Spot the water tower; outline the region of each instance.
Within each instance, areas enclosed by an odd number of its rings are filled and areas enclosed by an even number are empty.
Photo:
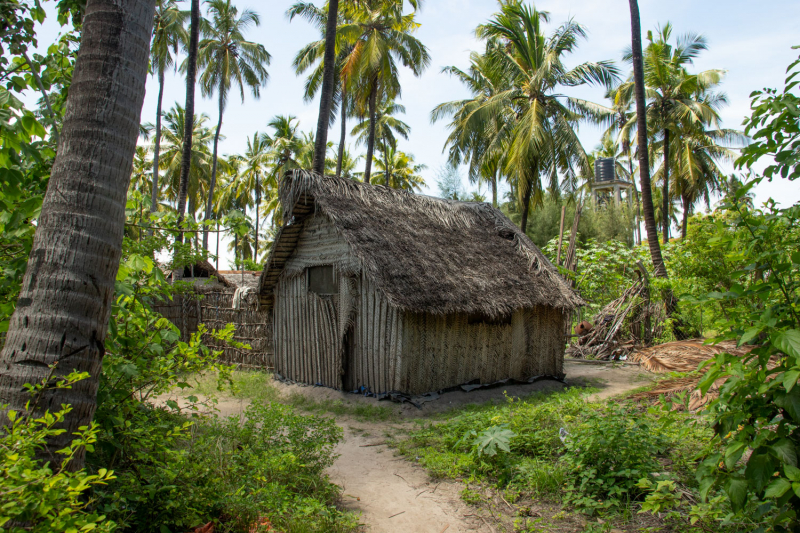
[[[616,163],[615,158],[597,158],[594,163],[595,167],[595,180],[592,186],[592,197],[594,205],[599,205],[605,203],[611,198],[618,205],[622,200],[622,190],[626,190],[626,197],[629,205],[631,201],[631,196],[629,191],[632,187],[632,183],[624,180],[618,179],[616,173]]]

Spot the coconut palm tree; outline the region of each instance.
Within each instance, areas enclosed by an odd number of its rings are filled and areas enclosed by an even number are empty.
[[[375,141],[379,143],[381,151],[387,151],[389,147],[396,148],[398,136],[408,141],[410,130],[410,126],[393,115],[400,113],[405,113],[405,106],[396,103],[392,100],[382,102],[377,106],[375,116],[374,135]],[[356,136],[356,146],[368,144],[372,126],[371,122],[367,120],[363,120],[352,129],[351,135]]]
[[[442,72],[455,77],[472,92],[472,98],[448,102],[439,105],[431,112],[431,121],[435,122],[449,116],[453,118],[448,126],[451,131],[443,149],[449,149],[448,162],[455,167],[465,161],[468,165],[470,182],[488,181],[491,187],[493,207],[498,205],[497,186],[501,170],[505,163],[506,147],[491,141],[502,139],[494,133],[508,126],[504,122],[504,116],[499,114],[493,117],[488,117],[490,121],[481,132],[471,129],[469,119],[472,112],[479,107],[488,99],[509,88],[511,82],[501,69],[495,68],[490,59],[491,49],[501,45],[497,40],[490,40],[487,44],[487,50],[483,55],[473,51],[470,56],[470,67],[466,72],[453,66],[443,68]]]
[[[412,35],[419,26],[413,13],[404,15],[402,11],[403,3],[399,0],[380,1],[376,0],[346,4],[342,10],[345,21],[336,32],[352,49],[344,60],[343,75],[358,89],[355,103],[361,114],[369,117],[370,129],[367,146],[366,165],[364,180],[369,183],[375,144],[376,110],[380,99],[392,100],[400,96],[399,69],[398,62],[411,70],[415,76],[420,76],[430,62],[429,50]]]
[[[206,98],[217,92],[219,114],[213,146],[211,179],[206,207],[205,221],[213,218],[213,196],[216,183],[218,144],[225,106],[231,89],[237,86],[243,103],[245,98],[245,87],[249,88],[255,99],[260,98],[260,88],[266,84],[269,76],[266,68],[269,64],[271,57],[263,45],[245,39],[245,32],[252,27],[260,25],[260,19],[257,13],[251,10],[243,10],[240,16],[238,9],[231,4],[231,0],[208,0],[208,13],[211,19],[200,24],[204,39],[200,42],[198,59],[200,67],[204,69],[200,77],[201,93]],[[204,230],[203,241],[204,250],[208,248],[208,232]]]
[[[257,132],[248,140],[243,158],[244,168],[241,174],[242,178],[239,185],[249,197],[255,197],[255,232],[254,260],[257,261],[258,248],[259,214],[262,197],[266,190],[273,194],[277,191],[277,184],[270,172],[271,168],[271,160],[270,147],[264,135]],[[264,183],[267,177],[272,178]]]
[[[161,122],[165,75],[166,70],[171,67],[174,69],[176,65],[174,58],[177,54],[179,45],[186,45],[189,39],[188,34],[184,26],[189,14],[179,9],[178,4],[179,0],[157,0],[150,57],[151,71],[158,76],[159,89],[157,100],[157,110],[153,151],[151,212],[156,212],[158,205],[159,182],[158,178],[161,134]]]
[[[648,140],[644,72],[642,50],[640,16],[637,0],[629,0],[629,6],[631,18],[631,60],[633,68],[633,83],[636,113],[637,139],[637,150],[639,157],[640,184],[642,196],[642,207],[651,258],[656,276],[667,279],[668,275],[659,244],[652,195],[648,146]],[[671,302],[674,298],[666,298],[667,302]],[[668,313],[670,308],[668,304]]]
[[[714,87],[720,83],[724,74],[723,70],[713,69],[690,75],[687,69],[701,52],[707,49],[707,42],[701,35],[687,34],[678,37],[675,46],[669,43],[673,31],[670,23],[658,28],[655,34],[648,32],[648,44],[643,53],[644,77],[649,102],[646,107],[647,117],[651,135],[657,135],[663,139],[663,156],[665,163],[662,178],[663,192],[661,201],[668,202],[670,198],[669,189],[670,182],[669,175],[672,164],[670,135],[680,135],[681,127],[701,124],[718,126],[719,118],[718,107],[726,102],[723,94],[713,98],[704,97]],[[669,224],[663,227],[663,243],[669,242]],[[630,61],[632,52],[628,51],[624,54],[624,59]],[[631,126],[636,122],[632,119]]]
[[[133,166],[130,183],[128,189],[130,191],[146,191],[152,189],[152,174],[153,159],[150,158],[150,147],[137,144],[134,154]]]
[[[213,138],[213,131],[206,125],[210,118],[204,114],[197,115],[192,121],[188,120],[184,109],[178,104],[164,115],[164,127],[162,131],[164,143],[160,163],[165,183],[164,194],[167,201],[178,203],[182,194],[189,207],[188,212],[193,219],[196,214],[196,209],[208,188],[211,168],[211,154],[209,146]],[[183,167],[184,156],[183,152],[185,127],[189,121],[193,126],[190,159],[190,168],[186,177],[185,191],[182,191]]]
[[[343,146],[338,146],[337,167],[338,177],[342,177],[346,179],[354,179],[356,180],[360,178],[360,173],[356,171],[358,165],[360,160],[363,159],[363,155],[354,156],[350,149]]]
[[[424,180],[419,173],[427,167],[423,164],[415,164],[413,155],[398,151],[393,145],[387,145],[385,149],[380,149],[380,157],[375,160],[376,170],[369,183],[385,185],[389,187],[411,191],[419,191],[425,184]]]
[[[67,99],[68,110],[60,134],[60,142],[38,220],[30,258],[0,357],[0,428],[10,426],[9,412],[24,413],[29,409],[38,416],[44,410],[66,404],[72,407],[43,447],[37,451],[37,457],[56,471],[65,456],[57,452],[68,447],[79,431],[91,423],[97,405],[96,398],[124,231],[126,197],[144,98],[148,66],[147,55],[154,17],[153,1],[142,0],[89,0],[82,23],[81,42]],[[69,387],[55,387],[52,382],[72,372],[85,373],[86,378]],[[26,384],[48,384],[37,405],[29,406],[32,397]],[[83,469],[85,448],[79,449],[67,467],[71,470]],[[109,24],[107,13],[124,13]]]
[[[570,179],[577,172],[590,174],[587,155],[577,136],[577,125],[582,120],[600,120],[604,112],[601,106],[582,100],[561,95],[559,87],[599,84],[608,87],[618,79],[618,71],[611,61],[585,62],[569,70],[563,63],[565,56],[575,51],[580,39],[586,37],[583,27],[570,19],[549,36],[545,36],[542,23],[550,19],[548,14],[517,2],[501,3],[501,10],[487,23],[478,27],[476,32],[479,37],[503,44],[491,50],[490,61],[509,76],[509,87],[486,99],[470,112],[463,126],[468,132],[478,134],[482,131],[490,131],[493,136],[489,143],[507,150],[504,172],[516,190],[521,207],[521,228],[526,229],[531,202],[541,202],[543,195],[542,175],[546,177],[550,191],[557,195],[559,188],[559,173]],[[502,127],[493,131],[490,127],[498,116],[503,116]]]
[[[181,227],[185,213],[192,160],[192,146],[195,114],[194,109],[197,61],[200,27],[200,9],[199,0],[191,0],[189,41],[187,58],[184,64],[186,77],[185,115],[188,119],[184,121],[184,128],[177,205],[178,216],[177,224],[179,230]],[[176,241],[179,243],[183,241],[183,233],[179,232]],[[175,250],[176,256],[179,250],[177,246]],[[180,269],[178,269],[178,275],[180,275]]]
[[[303,140],[299,131],[299,123],[296,117],[289,115],[277,115],[267,124],[273,131],[272,135],[265,134],[265,142],[270,146],[272,166],[272,178],[277,182],[290,170],[302,168],[297,159],[298,155],[303,149]]]

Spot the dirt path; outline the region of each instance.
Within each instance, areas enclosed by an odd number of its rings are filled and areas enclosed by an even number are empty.
[[[561,390],[565,385],[554,381],[541,381],[530,385],[516,385],[468,392],[454,392],[443,394],[435,401],[427,403],[420,409],[407,404],[398,405],[318,387],[273,383],[283,395],[300,394],[318,402],[340,401],[348,405],[381,405],[395,410],[401,421],[393,424],[384,422],[358,422],[350,417],[337,417],[337,424],[344,430],[344,437],[336,449],[338,457],[329,472],[332,481],[343,488],[343,506],[359,513],[367,533],[452,533],[479,532],[494,533],[494,529],[460,499],[461,483],[431,481],[425,469],[396,455],[385,444],[387,431],[405,430],[413,419],[469,404],[505,402],[505,396],[526,396],[536,391]],[[568,362],[564,365],[568,385],[589,385],[599,388],[594,399],[603,399],[646,385],[655,377],[635,366],[592,365]],[[248,401],[221,399],[217,406],[220,416],[240,415]]]

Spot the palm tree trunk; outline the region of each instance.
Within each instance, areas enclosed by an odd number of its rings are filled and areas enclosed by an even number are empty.
[[[151,213],[157,212],[159,187],[158,183],[159,179],[159,162],[160,152],[161,130],[162,106],[165,81],[164,73],[163,69],[159,69],[158,77],[159,83],[159,89],[157,105],[156,127],[154,145],[153,171],[151,199]]]
[[[219,94],[219,99],[218,106],[219,118],[215,133],[212,157],[212,169],[207,201],[206,210],[204,220],[207,221],[213,217],[213,197],[215,190],[217,172],[218,144],[223,117],[224,107],[224,92],[220,87]],[[208,251],[208,232],[206,227],[203,232],[203,249]]]
[[[651,257],[654,267],[654,272],[657,277],[667,278],[668,275],[662,255],[659,243],[651,192],[651,183],[649,169],[645,95],[640,20],[638,4],[638,0],[629,0],[631,19],[632,47],[632,55],[634,71],[635,93],[637,116],[637,125],[640,183],[642,198],[642,206]]]
[[[259,223],[259,213],[261,200],[260,183],[260,177],[258,173],[256,173],[256,202],[255,225],[255,235],[254,262],[257,263],[258,253]]]
[[[688,227],[688,219],[690,215],[691,205],[690,199],[686,194],[682,194],[683,211],[683,215],[681,237],[682,239],[686,239],[687,235]]]
[[[370,179],[371,171],[375,140],[376,114],[376,108],[378,88],[376,78],[371,85],[371,91],[369,97],[369,131],[367,151],[367,156],[364,178],[364,183],[370,183]]]
[[[340,141],[338,151],[336,174],[337,178],[341,177],[342,168],[346,138],[346,121],[347,115],[346,111],[347,95],[346,87],[343,85],[342,89],[341,106],[341,128]]]
[[[326,29],[323,77],[323,81],[321,90],[320,109],[318,120],[313,163],[313,171],[320,175],[324,174],[327,145],[328,128],[330,121],[330,113],[335,85],[335,55],[336,33],[338,18],[338,0],[329,0]]]
[[[670,205],[669,196],[669,147],[670,135],[669,130],[665,128],[664,131],[664,179],[662,199],[662,214],[663,236],[663,243],[668,245],[669,241],[670,224],[669,209]]]
[[[197,53],[199,37],[199,15],[200,9],[198,0],[191,0],[190,33],[190,40],[187,60],[184,133],[182,152],[177,212],[178,210],[178,230],[182,227],[186,205],[189,178],[191,167],[191,159],[194,123],[194,108],[197,61]],[[183,243],[183,233],[179,232],[176,241]]]
[[[636,243],[637,245],[641,244],[641,230],[640,226],[641,214],[641,210],[639,192],[636,186],[634,175],[633,164],[632,158],[629,149],[628,152],[630,177],[635,198],[636,206],[635,225],[636,223]]]
[[[495,170],[494,174],[493,174],[491,179],[492,197],[492,203],[493,207],[498,208],[498,200],[497,196],[498,192],[498,182],[499,166]]]
[[[532,184],[530,180],[526,180],[523,184],[524,190],[523,196],[522,215],[521,222],[520,226],[524,234],[527,232],[527,225],[530,207],[530,202],[532,194]]]
[[[155,4],[154,0],[89,0],[83,20],[83,31],[61,133],[63,141],[54,162],[21,291],[0,358],[0,398],[7,407],[0,412],[0,428],[9,423],[8,410],[23,412],[31,397],[23,385],[43,382],[50,374],[49,366],[57,364],[56,375],[65,375],[74,370],[88,373],[89,377],[67,389],[49,389],[34,410],[54,409],[63,404],[72,405],[72,410],[58,427],[66,431],[49,439],[47,447],[37,453],[40,459],[59,465],[61,458],[53,453],[67,446],[80,426],[89,426],[96,408],[96,397],[124,230],[126,195],[130,179],[144,97]],[[80,451],[68,468],[82,469],[85,451]]]

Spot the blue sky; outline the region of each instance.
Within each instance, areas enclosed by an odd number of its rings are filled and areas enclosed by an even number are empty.
[[[723,127],[739,128],[743,119],[749,112],[750,92],[765,87],[782,88],[786,67],[799,53],[790,46],[800,44],[800,3],[796,0],[673,0],[669,1],[639,0],[643,33],[670,20],[677,33],[694,32],[704,34],[710,47],[696,62],[696,70],[719,68],[729,71],[722,88],[728,94],[730,105],[722,111]],[[430,68],[418,79],[404,69],[401,79],[403,89],[401,101],[408,109],[404,119],[412,128],[410,141],[401,141],[400,149],[413,154],[418,162],[428,166],[423,174],[428,184],[428,192],[436,192],[435,171],[446,162],[442,149],[447,133],[445,122],[430,124],[430,111],[441,102],[466,97],[467,93],[461,85],[439,71],[445,66],[468,67],[469,52],[482,47],[474,37],[474,28],[489,18],[497,9],[496,0],[427,0],[417,20],[422,24],[416,36],[428,46],[432,59]],[[232,98],[226,110],[220,151],[224,154],[243,152],[247,137],[256,131],[266,131],[266,124],[275,114],[297,115],[304,130],[311,130],[316,124],[318,102],[303,103],[303,79],[296,77],[291,66],[292,58],[302,46],[318,37],[316,30],[303,20],[289,21],[284,12],[294,2],[286,0],[234,0],[238,7],[255,9],[261,16],[261,26],[252,30],[248,37],[265,45],[273,57],[269,82],[258,101],[247,95],[245,102]],[[551,29],[571,17],[586,27],[588,38],[570,59],[570,65],[590,60],[612,59],[619,62],[624,47],[630,44],[630,21],[627,0],[539,0],[536,7],[551,12]],[[785,205],[800,201],[800,187],[784,181],[762,184],[756,192],[758,203],[772,197]],[[177,75],[167,77],[164,102],[166,108],[184,100],[185,82]],[[142,115],[143,121],[155,121],[157,80],[150,78]],[[40,43],[44,49],[61,30],[51,13],[40,31]],[[598,143],[601,131],[585,124],[580,130],[580,137],[588,151]],[[568,94],[602,103],[603,90],[596,87],[571,90]],[[197,90],[197,110],[210,115],[212,124],[216,122],[216,103],[202,98]],[[328,139],[339,143],[339,124],[331,128]]]

